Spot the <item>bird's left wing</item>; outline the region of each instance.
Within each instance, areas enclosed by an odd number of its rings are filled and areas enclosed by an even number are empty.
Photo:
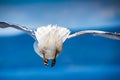
[[[0,22],[0,28],[5,28],[12,27],[23,31],[29,34],[34,38],[35,38],[35,36],[34,32],[26,27],[18,25],[6,23],[7,22]]]
[[[115,31],[115,33],[111,32],[108,32],[96,30],[87,30],[83,31],[77,32],[68,36],[68,39],[78,36],[84,35],[87,34],[92,34],[98,36],[100,36],[113,39],[120,40],[120,33],[116,33]]]

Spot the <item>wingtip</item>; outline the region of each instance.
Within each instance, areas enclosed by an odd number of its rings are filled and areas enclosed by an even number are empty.
[[[4,28],[9,27],[11,26],[7,23],[5,22],[0,22],[0,28]]]

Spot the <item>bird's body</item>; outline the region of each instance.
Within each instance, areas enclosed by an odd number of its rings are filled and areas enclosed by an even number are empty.
[[[33,31],[29,29],[26,27],[16,25],[7,23],[5,22],[0,22],[0,28],[4,28],[11,27],[24,31],[29,34],[35,39],[34,48],[35,52],[41,57],[43,58],[44,62],[44,63],[47,67],[48,63],[48,60],[51,59],[52,59],[52,63],[51,66],[54,66],[56,62],[56,58],[60,53],[61,52],[63,47],[63,43],[67,40],[71,38],[75,38],[74,37],[83,35],[87,34],[91,34],[104,37],[117,40],[120,40],[120,33],[116,33],[103,31],[95,30],[87,30],[78,32],[71,34],[70,35],[70,30],[66,28],[61,27],[56,25],[51,25],[39,27],[35,30]]]
[[[48,59],[54,59],[55,57],[55,53],[56,53],[58,57],[59,54],[62,50],[63,44],[64,42],[67,38],[70,32],[68,29],[60,27],[58,27],[54,25],[48,25],[48,26],[37,28],[36,32],[35,30],[35,34],[37,41],[37,42],[35,42],[34,46],[34,50],[36,48],[38,49],[34,51],[38,52],[36,53],[38,54],[42,57],[43,57],[43,53],[45,53],[45,57]],[[37,44],[35,43],[39,43]]]

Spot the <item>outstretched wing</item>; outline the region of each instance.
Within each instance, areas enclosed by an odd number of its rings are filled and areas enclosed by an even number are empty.
[[[6,23],[7,22],[0,22],[0,28],[4,28],[11,27],[24,31],[31,35],[34,39],[35,37],[35,36],[34,32],[26,27],[18,25]]]
[[[115,31],[115,33],[111,32],[108,32],[96,30],[87,30],[83,31],[77,32],[76,33],[69,35],[68,39],[78,36],[84,35],[87,34],[92,34],[98,36],[100,36],[113,39],[120,40],[120,33],[116,33]]]

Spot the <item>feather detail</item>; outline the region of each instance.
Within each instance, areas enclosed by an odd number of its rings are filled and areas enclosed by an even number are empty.
[[[56,25],[47,25],[49,26],[44,26],[37,28],[37,31],[36,29],[35,34],[37,41],[38,44],[36,46],[34,43],[34,48],[38,48],[34,50],[38,53],[36,54],[41,55],[39,56],[43,57],[42,54],[44,50],[45,55],[47,59],[54,59],[55,58],[56,50],[58,51],[56,52],[61,52],[62,51],[63,43],[68,37],[70,33],[70,31],[66,28],[60,27]],[[57,53],[57,57],[58,55],[60,53]]]
[[[37,30],[35,32],[36,37],[38,41],[39,42],[40,42],[46,38],[47,37],[53,36],[54,37],[56,41],[62,40],[63,43],[65,40],[66,40],[70,33],[70,30],[66,28],[60,27],[56,25],[47,25],[49,26],[44,26],[37,28]]]

